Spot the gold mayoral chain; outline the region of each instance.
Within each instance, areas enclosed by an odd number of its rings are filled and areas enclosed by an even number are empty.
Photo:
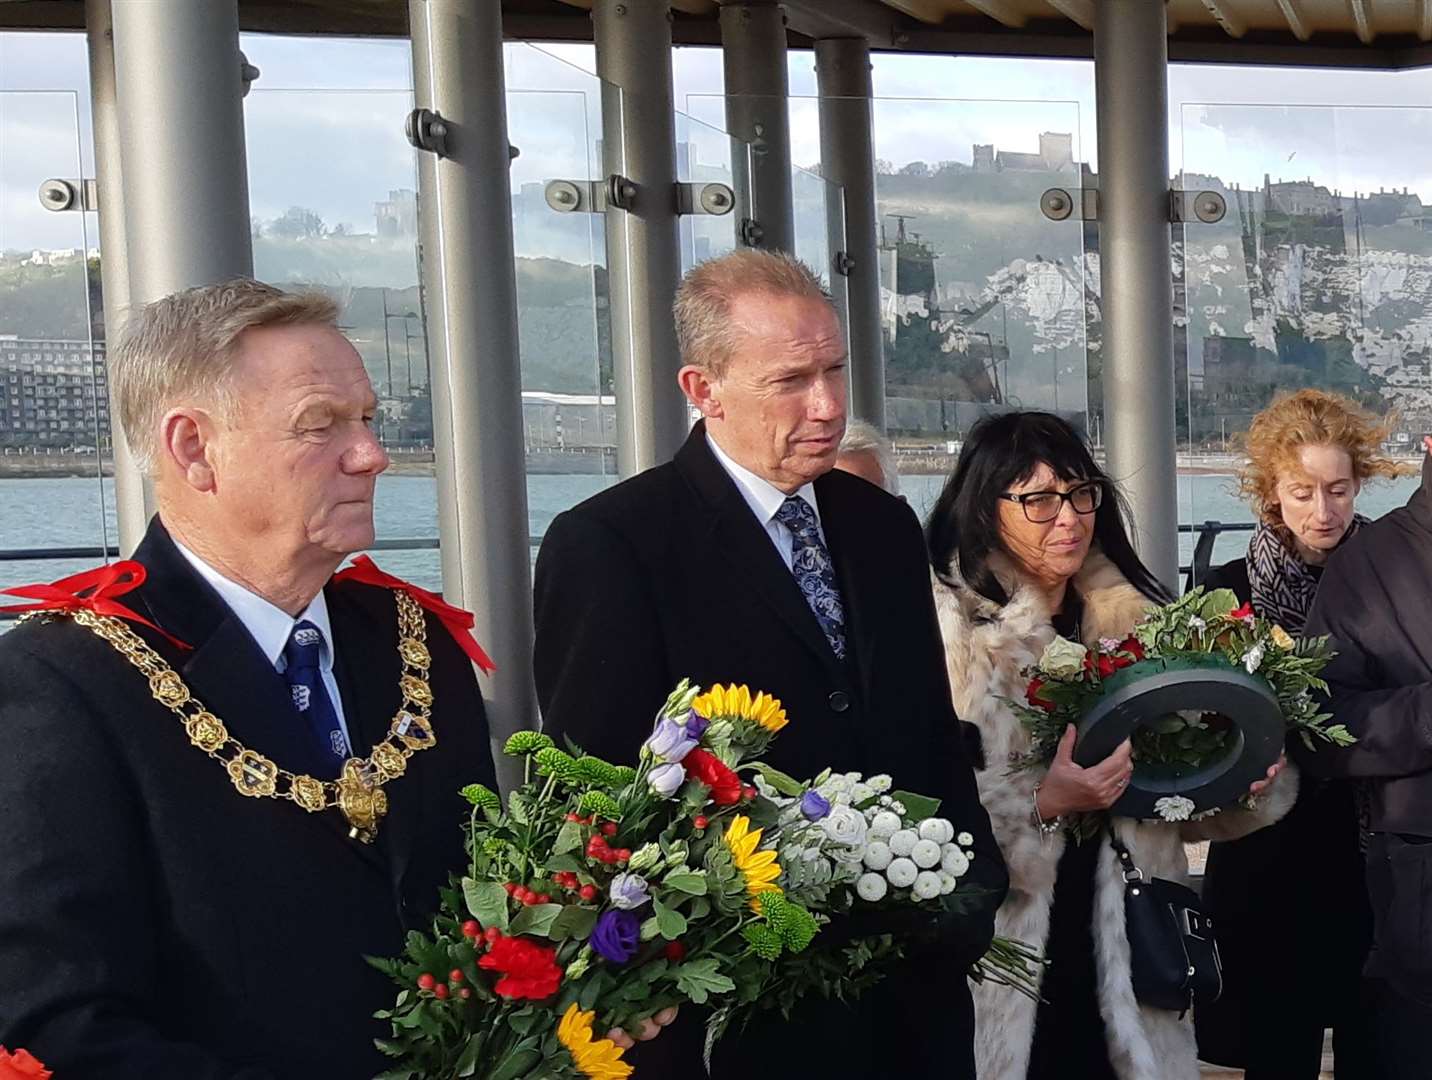
[[[66,614],[105,640],[147,678],[153,698],[179,716],[192,744],[223,765],[235,788],[244,796],[287,799],[312,814],[336,806],[350,825],[350,837],[371,844],[388,807],[383,785],[404,774],[410,756],[437,744],[430,717],[434,697],[429,682],[430,654],[426,644],[426,626],[422,608],[404,592],[394,591],[398,614],[398,652],[404,669],[398,684],[403,699],[386,735],[365,759],[348,758],[337,781],[324,781],[280,768],[270,759],[232,738],[223,722],[194,697],[180,676],[122,620],[84,610],[46,615]]]

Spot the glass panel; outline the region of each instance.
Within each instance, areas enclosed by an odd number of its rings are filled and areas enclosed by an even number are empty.
[[[1086,281],[1084,226],[1077,217],[1053,223],[1039,211],[1040,194],[1057,186],[1079,198],[1082,170],[1078,103],[1038,101],[879,99],[873,102],[883,310],[886,314],[885,352],[888,430],[896,442],[903,491],[918,514],[925,515],[953,466],[962,437],[979,415],[1005,407],[1051,409],[1085,429],[1099,422],[1091,413],[1090,371],[1085,352],[1085,310],[1095,300]],[[927,148],[926,157],[911,158],[911,145]]]
[[[602,84],[595,76],[531,45],[510,45],[507,50],[509,138],[520,154],[511,164],[530,531],[539,540],[555,515],[616,481],[616,438],[603,217],[597,213],[555,211],[546,199],[545,186],[551,180],[589,181],[603,177],[600,150]]]
[[[1432,109],[1188,104],[1182,109],[1182,187],[1187,191],[1215,190],[1226,200],[1227,214],[1218,224],[1190,223],[1175,232],[1175,354],[1178,378],[1178,423],[1183,452],[1179,481],[1181,523],[1186,527],[1210,520],[1245,523],[1245,531],[1220,533],[1213,546],[1211,566],[1242,556],[1253,511],[1238,493],[1235,474],[1243,462],[1243,437],[1253,416],[1279,393],[1311,386],[1347,395],[1394,422],[1388,449],[1412,464],[1421,458],[1421,434],[1432,430],[1432,287],[1428,171]],[[1418,480],[1410,476],[1397,481],[1370,484],[1357,500],[1360,512],[1375,517],[1406,501]],[[1366,138],[1364,132],[1398,130],[1396,143]],[[1181,562],[1192,557],[1194,537],[1181,536]]]
[[[678,182],[697,183],[718,182],[733,190],[739,185],[744,188],[749,184],[751,147],[720,129],[677,111],[675,118]],[[725,214],[685,214],[680,220],[683,273],[699,263],[733,250],[739,242],[739,219],[733,208]]]
[[[334,293],[343,306],[339,325],[359,351],[380,402],[377,428],[394,464],[377,482],[375,509],[378,540],[383,543],[408,542],[406,550],[381,550],[374,556],[385,569],[430,589],[440,588],[427,338],[418,281],[416,162],[403,133],[403,120],[412,104],[409,92],[386,90],[264,90],[256,87],[246,100],[245,117],[256,277],[288,289],[314,285]]]
[[[829,288],[834,254],[831,244],[830,229],[832,220],[841,226],[835,250],[843,246],[843,189],[838,185],[826,180],[816,172],[794,166],[792,174],[795,255],[820,274],[823,283]]]
[[[0,91],[0,160],[6,197],[0,200],[0,550],[73,547],[94,549],[77,559],[0,560],[0,587],[55,579],[100,563],[100,551],[116,541],[109,454],[109,417],[98,274],[97,231],[91,216],[79,211],[50,212],[42,207],[38,194],[42,181],[53,178],[74,180],[82,176],[78,137],[78,99],[74,92]]]

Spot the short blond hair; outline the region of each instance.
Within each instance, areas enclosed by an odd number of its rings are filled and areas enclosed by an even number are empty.
[[[741,341],[741,333],[730,318],[733,300],[745,295],[795,296],[831,303],[831,298],[814,272],[799,260],[786,253],[743,248],[699,264],[686,275],[678,289],[673,309],[682,364],[695,366],[715,378],[721,378]]]
[[[1281,509],[1277,493],[1278,482],[1287,470],[1301,470],[1300,453],[1303,447],[1329,445],[1345,451],[1351,459],[1353,475],[1359,484],[1373,477],[1394,477],[1406,470],[1379,453],[1391,429],[1347,397],[1315,389],[1304,389],[1280,397],[1255,416],[1245,439],[1248,462],[1239,476],[1241,490],[1263,522],[1273,525],[1281,524]]]
[[[166,412],[183,398],[196,397],[214,405],[225,418],[232,418],[235,405],[230,378],[240,336],[247,330],[269,326],[336,325],[340,305],[332,297],[314,290],[290,293],[250,278],[238,279],[182,290],[146,305],[129,318],[116,348],[109,356],[108,368],[121,423],[130,450],[141,470],[153,476],[159,457],[159,422]]]

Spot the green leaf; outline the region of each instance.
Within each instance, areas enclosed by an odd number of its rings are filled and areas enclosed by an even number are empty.
[[[704,896],[707,892],[707,880],[704,872],[687,870],[683,872],[674,872],[667,874],[663,881],[665,885],[673,889],[692,896]]]
[[[1199,615],[1206,620],[1221,616],[1226,616],[1235,610],[1240,606],[1236,594],[1230,589],[1218,589],[1204,595],[1199,608]]]
[[[597,909],[575,905],[570,905],[563,908],[550,927],[548,933],[550,938],[555,941],[572,940],[585,940],[590,934],[597,919]]]
[[[714,956],[681,964],[676,969],[678,989],[696,1004],[704,1004],[712,994],[728,993],[736,988],[733,980],[719,971],[720,961]]]
[[[658,898],[653,897],[655,917],[661,936],[668,940],[675,940],[685,933],[687,928],[687,919],[677,911],[664,905]]]
[[[562,855],[582,848],[584,827],[576,822],[566,822],[561,826],[554,843],[552,851],[554,855]]]
[[[711,910],[711,903],[705,896],[701,896],[692,901],[688,917],[689,921],[700,921],[706,918]]]
[[[463,893],[469,912],[486,928],[493,927],[506,932],[509,926],[508,911],[509,896],[501,884],[494,882],[480,882],[470,878],[463,878]]]
[[[643,941],[649,941],[660,935],[660,928],[658,920],[654,915],[643,921],[640,928],[640,939]]]
[[[519,792],[514,791],[509,795],[508,804],[508,813],[511,820],[514,824],[525,825],[529,823],[530,805],[530,799]]]
[[[523,934],[529,934],[537,936],[547,936],[554,922],[564,909],[564,905],[556,903],[547,903],[524,907],[511,921],[510,935],[515,936]]]
[[[517,1045],[507,1059],[490,1074],[489,1080],[515,1080],[527,1076],[528,1072],[540,1062],[541,1054],[537,1039],[525,1039]]]
[[[905,791],[893,791],[890,796],[895,800],[903,804],[906,810],[906,817],[918,821],[933,817],[937,814],[940,806],[940,801],[930,797]]]
[[[800,797],[804,792],[806,787],[787,774],[763,762],[750,763],[762,776],[769,785],[782,795],[789,797]]]

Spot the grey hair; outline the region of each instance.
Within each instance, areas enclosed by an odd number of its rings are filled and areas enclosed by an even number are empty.
[[[143,472],[153,477],[159,458],[160,420],[171,407],[188,397],[211,405],[226,419],[232,419],[236,408],[231,377],[239,339],[246,330],[269,326],[322,325],[335,327],[340,305],[322,292],[287,292],[253,279],[241,278],[183,290],[149,303],[129,318],[116,348],[109,356],[108,369],[123,431],[134,459]]]
[[[756,294],[801,297],[831,303],[831,298],[814,272],[800,260],[783,252],[743,248],[703,262],[688,272],[677,291],[673,310],[682,364],[696,366],[715,378],[722,377],[732,356],[741,345],[742,331],[731,319],[731,304],[738,296]]]
[[[892,442],[869,422],[853,419],[847,422],[846,430],[839,447],[838,456],[861,453],[873,454],[879,466],[884,489],[892,495],[899,495],[899,479]]]

